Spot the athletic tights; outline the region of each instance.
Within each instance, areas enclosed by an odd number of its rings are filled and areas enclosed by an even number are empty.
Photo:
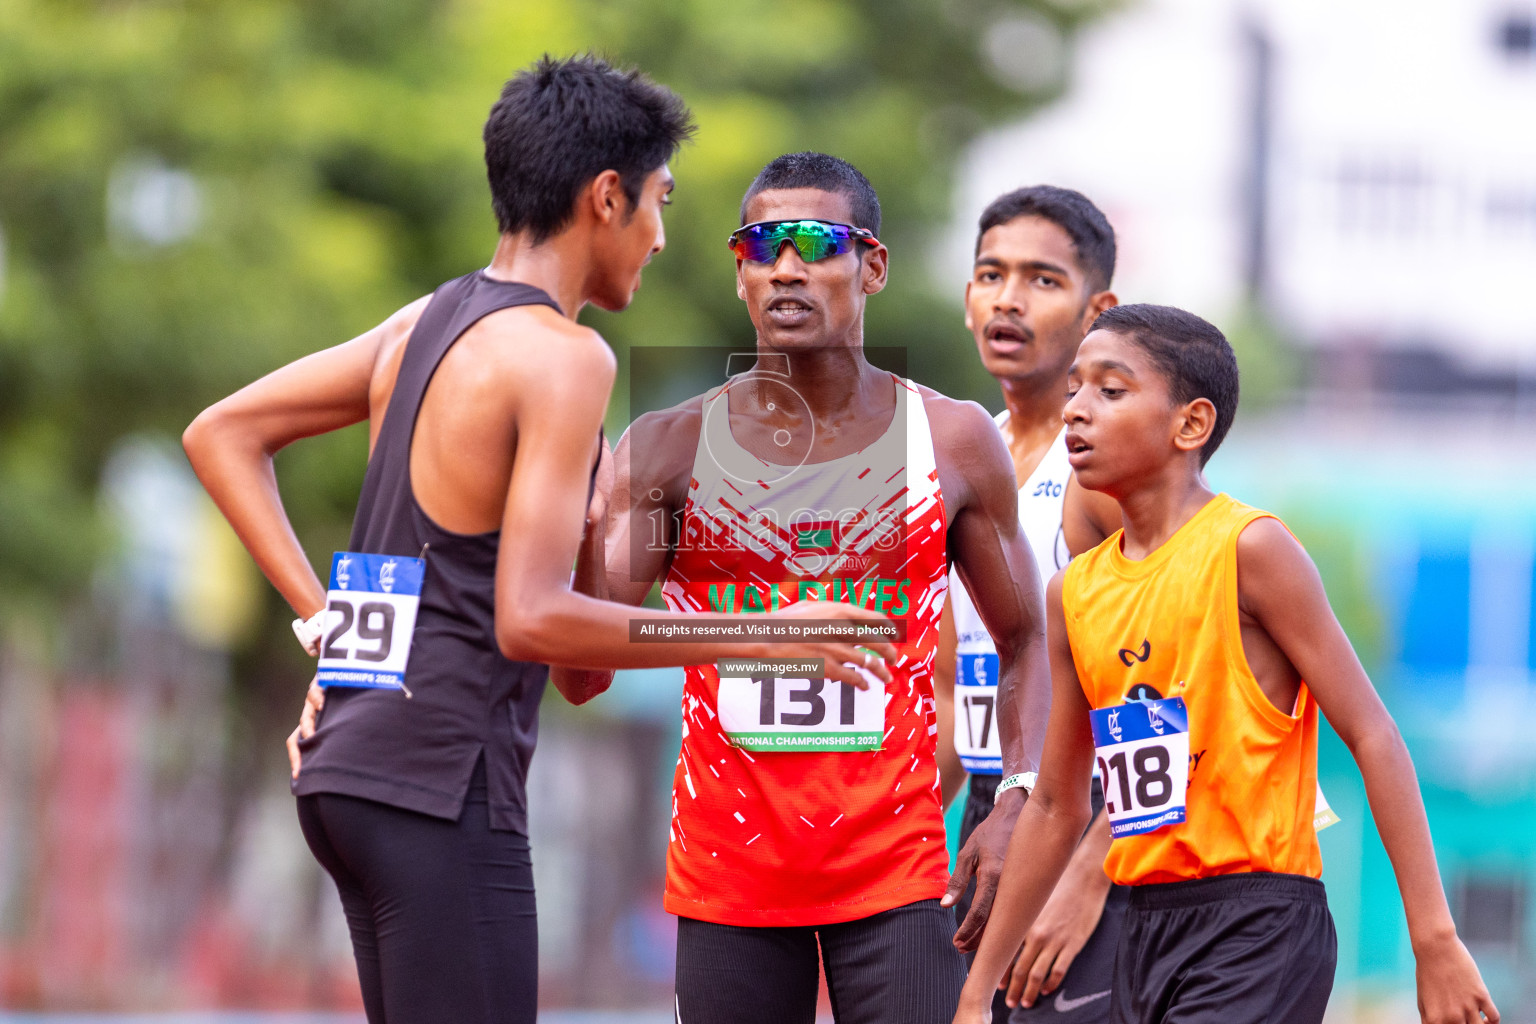
[[[300,825],[313,854],[336,882],[350,931],[368,1024],[534,1024],[537,1007],[537,927],[528,838],[515,832],[490,830],[484,756],[475,769],[459,821],[448,821],[364,799],[322,792],[297,798]]]

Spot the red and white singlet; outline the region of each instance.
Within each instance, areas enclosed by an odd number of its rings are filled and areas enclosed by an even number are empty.
[[[682,743],[674,779],[665,908],[678,916],[739,926],[805,926],[850,921],[944,893],[948,863],[934,752],[937,729],[931,675],[947,581],[946,520],[926,410],[917,387],[892,375],[897,405],[889,428],[865,449],[832,460],[793,467],[767,463],[744,449],[730,432],[729,393],[750,380],[798,403],[791,378],[758,371],[736,377],[704,398],[700,437],[677,550],[661,592],[670,609],[700,614],[770,611],[800,600],[831,599],[877,609],[907,626],[880,709],[861,705],[860,724],[882,729],[876,750],[768,750],[727,739],[720,717],[721,681],[714,665],[688,666],[682,698]],[[840,684],[786,679],[777,683],[780,705],[798,710],[773,721],[805,720],[838,712]],[[852,722],[852,696],[843,696],[840,707]]]

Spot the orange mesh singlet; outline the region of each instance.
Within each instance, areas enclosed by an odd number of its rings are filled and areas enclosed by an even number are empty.
[[[737,926],[806,926],[850,921],[944,893],[948,861],[934,754],[937,726],[930,678],[946,584],[945,515],[923,398],[913,386],[893,376],[898,403],[889,429],[866,449],[834,460],[792,468],[764,463],[738,445],[729,428],[729,392],[737,380],[705,397],[700,441],[677,550],[662,591],[673,610],[703,614],[769,610],[816,596],[879,609],[908,630],[885,693],[880,750],[810,751],[744,749],[728,742],[719,717],[720,680],[714,664],[687,667],[682,699],[683,739],[674,779],[665,909],[680,916]],[[825,707],[838,704],[828,689]]]
[[[1243,652],[1238,616],[1236,543],[1244,526],[1269,514],[1222,495],[1215,497],[1158,549],[1139,562],[1126,558],[1121,550],[1122,530],[1068,565],[1062,595],[1068,638],[1082,686],[1092,708],[1112,707],[1128,699],[1182,697],[1189,711],[1189,772],[1186,821],[1150,832],[1115,839],[1106,858],[1105,871],[1118,884],[1160,883],[1244,872],[1281,872],[1319,878],[1322,866],[1315,830],[1317,708],[1303,682],[1293,715],[1284,714],[1262,693]]]

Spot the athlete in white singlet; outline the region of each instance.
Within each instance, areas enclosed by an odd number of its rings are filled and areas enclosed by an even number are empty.
[[[1093,547],[1120,526],[1118,506],[1078,486],[1067,463],[1062,416],[1068,367],[1094,318],[1117,301],[1109,289],[1115,258],[1114,234],[1103,214],[1078,192],[1038,185],[999,197],[981,216],[972,277],[966,291],[966,319],[985,367],[999,382],[1007,409],[995,418],[1015,462],[1020,520],[1044,583],[1074,555]],[[961,830],[962,847],[946,900],[955,903],[961,920],[955,943],[973,950],[989,911],[1006,847],[1030,781],[1014,779],[993,805],[1002,776],[994,722],[1013,702],[1006,683],[999,689],[992,642],[960,581],[952,578],[935,675],[942,733],[939,756],[946,802],[959,790],[967,771],[972,775]],[[1013,1011],[1015,1021],[1033,1021],[1038,1013],[1060,1023],[1107,1021],[1109,979],[1123,902],[1102,871],[1103,848],[1085,841],[1052,902],[1038,920],[1014,971],[1012,998],[1035,1006]],[[1009,1021],[1009,1008],[1001,991],[994,1004],[994,1021]],[[1039,993],[1055,993],[1055,999],[1036,1001]]]
[[[964,770],[975,777],[993,777],[993,790],[1001,779],[1002,761],[996,726],[997,654],[994,643],[957,573],[951,573],[949,595],[955,642],[953,747]],[[1071,559],[1062,527],[1064,501],[1071,476],[1062,429],[1018,491],[1019,519],[1044,583]],[[1005,410],[994,419],[1005,432],[1010,414]]]

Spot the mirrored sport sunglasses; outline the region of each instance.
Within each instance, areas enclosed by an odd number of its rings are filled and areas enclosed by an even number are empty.
[[[745,225],[732,232],[728,239],[728,245],[738,258],[766,264],[775,262],[784,243],[790,241],[803,261],[810,262],[852,251],[858,241],[874,246],[880,244],[871,231],[842,224],[817,220],[794,220],[790,221],[764,221]]]

